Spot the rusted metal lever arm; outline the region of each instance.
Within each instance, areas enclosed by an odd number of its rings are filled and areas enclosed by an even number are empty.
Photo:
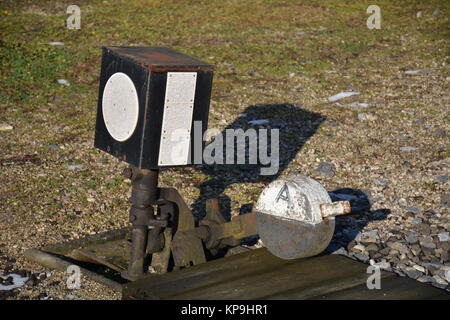
[[[252,212],[238,216],[226,223],[213,225],[208,225],[209,231],[209,236],[216,240],[228,238],[242,239],[259,233],[256,228],[256,212]],[[321,205],[322,214],[324,218],[333,216],[337,216],[347,214],[351,212],[350,202],[346,201],[338,201],[340,202],[329,203]]]
[[[191,237],[201,239],[205,244],[208,249],[216,249],[222,246],[221,240],[226,239],[231,239],[238,240],[258,234],[258,231],[256,225],[256,213],[253,212],[238,216],[227,222],[219,218],[220,213],[218,207],[217,199],[212,200],[214,201],[208,203],[208,212],[206,222],[195,228],[186,230],[179,232],[175,241],[176,242],[184,245]],[[349,201],[342,201],[338,202],[322,204],[321,207],[322,217],[327,220],[330,217],[337,216],[349,213],[351,209]]]
[[[192,230],[186,231],[187,232],[192,232],[192,235],[196,236],[205,241],[218,240],[229,238],[240,239],[259,234],[256,228],[256,212],[251,212],[234,218],[229,222],[213,224],[203,225]],[[320,205],[323,217],[326,218],[333,216],[337,216],[350,213],[351,209],[348,201],[342,201],[338,202],[330,203]]]
[[[209,236],[215,240],[219,240],[228,238],[241,239],[254,235],[257,235],[258,233],[256,229],[256,214],[253,212],[238,216],[234,218],[230,221],[222,224],[210,225],[208,226],[209,230]]]
[[[198,238],[205,242],[206,246],[210,249],[218,244],[220,240],[230,238],[239,240],[253,235],[257,235],[256,224],[256,214],[252,212],[236,217],[229,222],[204,225],[201,225],[193,229],[186,230],[179,232],[178,236],[182,236],[185,241],[191,237]]]

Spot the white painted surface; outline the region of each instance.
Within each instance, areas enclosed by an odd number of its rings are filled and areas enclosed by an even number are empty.
[[[191,128],[197,76],[197,72],[168,72],[167,76],[166,91],[164,108],[158,164],[161,166],[182,165],[187,165],[189,157]]]
[[[137,92],[133,82],[129,76],[124,73],[118,72],[109,77],[104,89],[102,103],[103,118],[107,129],[111,136],[116,140],[122,142],[127,140],[131,137],[135,130],[138,122],[139,110],[139,104]]]
[[[276,256],[283,259],[293,259],[313,256],[322,252],[329,244],[333,236],[335,225],[335,220],[333,216],[323,221],[319,204],[331,203],[331,199],[326,190],[316,181],[310,178],[301,176],[295,176],[275,180],[266,187],[261,194],[255,206],[257,231],[262,241],[268,250]]]
[[[325,189],[316,181],[310,178],[304,177],[293,177],[295,178],[278,179],[269,184],[263,191],[260,196],[255,207],[256,211],[266,214],[275,216],[286,219],[294,220],[311,224],[318,224],[322,222],[322,217],[320,208],[320,204],[325,203],[331,203],[331,199]]]
[[[168,72],[167,77],[167,81],[165,101],[167,103],[180,103],[185,104],[194,102],[196,84],[197,74],[196,72]]]
[[[355,95],[359,95],[361,93],[357,92],[341,92],[339,93],[328,98],[328,99],[330,102],[334,102],[341,99]]]

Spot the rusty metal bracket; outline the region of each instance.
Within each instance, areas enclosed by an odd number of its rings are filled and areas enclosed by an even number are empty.
[[[164,244],[163,248],[160,252],[156,252],[152,254],[151,266],[153,267],[156,273],[161,274],[168,272],[169,263],[171,254],[172,234],[172,228],[166,228],[162,234],[164,241],[163,239]]]
[[[257,234],[255,219],[255,214],[250,213],[233,218],[229,223],[220,213],[218,199],[208,199],[206,202],[206,216],[200,223],[201,226],[206,226],[208,229],[208,237],[204,239],[206,248],[207,248],[214,254],[221,248],[228,246],[236,246],[240,244],[240,240],[246,237]]]
[[[239,245],[241,239],[257,234],[255,220],[256,222],[255,214],[251,213],[239,216],[227,222],[220,213],[219,207],[217,199],[208,199],[206,203],[207,212],[205,217],[200,223],[199,227],[182,230],[176,233],[173,240],[172,249],[175,254],[183,261],[183,265],[186,266],[194,263],[191,263],[195,257],[192,253],[192,247],[194,243],[204,242],[206,248],[210,250],[213,255],[221,248],[228,246],[234,246]]]
[[[185,233],[186,231],[195,229],[195,219],[191,211],[177,190],[173,188],[160,188],[160,198],[173,203],[176,204],[176,209],[172,220],[175,233],[172,242],[171,249],[174,261],[175,268],[181,268],[206,262],[206,259],[201,238],[195,237],[191,237],[185,238]]]
[[[204,239],[205,245],[214,255],[217,250],[221,245],[221,240],[223,239],[218,239],[211,236],[211,230],[215,225],[219,225],[223,224],[227,222],[220,212],[219,204],[218,199],[215,198],[211,199],[206,199],[206,216],[200,221],[200,225],[208,227],[208,235],[206,239]]]

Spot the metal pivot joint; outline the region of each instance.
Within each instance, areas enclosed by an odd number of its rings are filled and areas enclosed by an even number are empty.
[[[144,276],[144,259],[145,257],[149,232],[148,227],[151,226],[163,227],[167,225],[167,220],[164,221],[156,220],[153,207],[158,197],[158,190],[157,186],[158,180],[158,170],[154,170],[140,169],[132,166],[124,170],[123,175],[127,178],[131,179],[132,183],[132,192],[130,200],[132,205],[129,213],[130,223],[132,224],[131,247],[131,252],[129,265],[127,270],[122,273],[123,277],[129,280],[135,280]]]

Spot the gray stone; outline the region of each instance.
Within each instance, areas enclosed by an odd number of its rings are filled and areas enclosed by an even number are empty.
[[[346,247],[348,251],[351,251],[352,249],[357,243],[355,240],[351,240],[347,245]]]
[[[439,175],[441,176],[436,176],[434,180],[438,183],[440,184],[444,184],[445,183],[449,180],[449,176],[447,175]]]
[[[430,248],[428,248],[423,246],[421,247],[422,249],[423,254],[422,259],[423,261],[421,262],[428,262],[433,261],[431,260],[435,258],[434,255],[434,249]]]
[[[436,282],[431,283],[432,286],[442,289],[446,289],[447,287],[446,285],[440,284]]]
[[[377,243],[378,241],[378,239],[376,238],[367,237],[363,239],[361,239],[361,242],[368,243]]]
[[[379,184],[377,185],[388,186],[390,183],[390,181],[385,179],[379,178],[375,178],[373,179],[374,183]]]
[[[372,230],[364,232],[361,234],[361,238],[363,241],[372,242],[377,242],[375,241],[381,237],[378,234],[378,230],[376,229],[374,230]]]
[[[359,113],[358,115],[358,119],[362,121],[374,121],[378,119],[378,116],[374,114],[366,113]]]
[[[399,242],[395,242],[389,241],[387,244],[387,246],[395,251],[398,251],[400,253],[405,253],[409,250],[408,249],[406,245]]]
[[[405,146],[406,147],[401,147],[400,150],[403,151],[407,152],[411,151],[415,151],[419,149],[417,147]]]
[[[352,249],[352,251],[356,251],[355,250],[363,252],[365,251],[365,246],[361,244],[359,244],[355,245]]]
[[[369,256],[365,254],[363,254],[357,253],[359,254],[354,254],[354,257],[361,261],[366,262],[369,260]]]
[[[370,244],[365,247],[365,249],[366,251],[371,252],[378,252],[379,249],[377,245],[373,243]]]
[[[426,263],[421,263],[421,265],[429,270],[433,273],[433,271],[441,269],[444,265],[442,263],[428,262],[424,262]]]
[[[417,280],[420,282],[426,283],[427,282],[435,282],[435,279],[431,276],[424,275],[420,277]]]
[[[422,242],[421,240],[420,244],[422,248],[434,249],[436,248],[436,244],[432,242]]]
[[[408,136],[403,136],[399,135],[401,136],[396,136],[396,138],[400,141],[404,142],[409,140],[412,139]]]
[[[410,248],[412,253],[416,256],[418,256],[421,252],[422,251],[419,245],[415,244],[416,245],[412,245]]]
[[[450,261],[450,253],[448,249],[447,251],[442,251],[440,254],[440,258],[441,256],[442,261]]]
[[[269,123],[269,120],[265,119],[261,119],[259,120],[252,120],[248,121],[249,124],[256,125],[264,125]]]
[[[74,170],[81,169],[85,166],[82,164],[75,164],[71,165],[67,165],[68,169],[73,171]]]
[[[420,234],[425,235],[430,235],[431,231],[431,230],[430,226],[425,223],[415,224],[416,229]]]
[[[56,144],[51,144],[46,147],[51,150],[56,150],[60,149],[60,146]]]
[[[339,93],[329,97],[327,101],[334,102],[341,99],[352,96],[353,95],[358,95],[361,93],[359,92],[339,92]],[[300,34],[304,34],[303,32]],[[352,90],[354,89],[349,89]]]
[[[445,242],[450,241],[450,233],[448,232],[443,232],[438,234],[438,238],[440,242]]]
[[[422,219],[420,218],[414,218],[412,221],[413,224],[418,224],[422,223]]]
[[[411,278],[416,279],[417,279],[423,275],[423,273],[419,271],[414,269],[415,268],[408,268],[403,270],[406,275]]]
[[[340,247],[340,248],[331,252],[331,254],[338,254],[348,256],[348,252],[347,251],[344,247]]]
[[[399,276],[400,276],[404,277],[405,275],[401,270],[397,269],[393,269],[392,271],[398,275]]]
[[[368,238],[372,238],[379,239],[379,237],[378,230],[374,229],[376,230],[373,230],[365,232],[362,233],[362,237],[361,237],[363,240]]]
[[[427,236],[422,236],[419,238],[420,242],[433,242],[433,237],[429,235]]]
[[[383,258],[380,262],[374,263],[372,259],[370,262],[371,262],[370,264],[374,266],[378,266],[381,269],[385,270],[389,270],[391,268],[391,264],[384,259]]]
[[[317,168],[315,172],[321,176],[330,178],[334,176],[335,174],[334,170],[334,166],[332,164],[324,162],[321,162]]]
[[[413,244],[418,242],[419,238],[417,233],[410,233],[410,234],[406,236],[406,240],[409,244]]]
[[[433,131],[433,134],[440,136],[444,136],[446,135],[446,131],[442,129],[437,129]]]
[[[418,214],[422,213],[422,210],[416,207],[407,207],[406,210],[408,212],[410,212],[414,214]]]
[[[370,251],[369,253],[371,258],[375,259],[379,259],[383,257],[383,255],[381,253],[373,251]]]
[[[441,206],[444,207],[450,208],[450,194],[442,194],[441,197]]]

